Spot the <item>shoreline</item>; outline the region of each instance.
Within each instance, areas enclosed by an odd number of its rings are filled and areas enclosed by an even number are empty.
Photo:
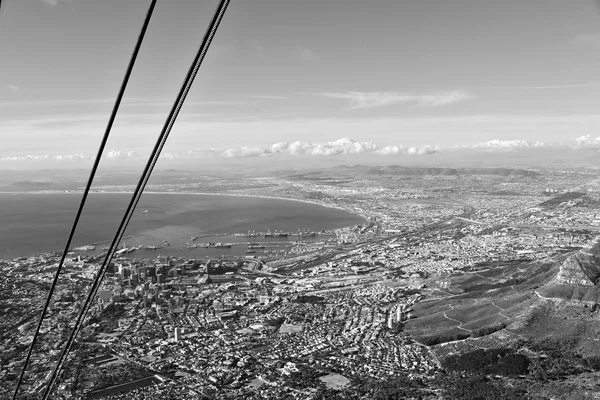
[[[316,205],[343,211],[359,216],[366,221],[369,217],[362,213],[346,208],[326,203],[321,203],[313,200],[289,198],[288,197],[260,195],[237,193],[225,193],[203,192],[181,192],[159,191],[144,191],[143,194],[166,194],[189,195],[225,196],[238,197],[247,197],[267,199],[278,200],[293,201]],[[1,192],[0,194],[79,194],[84,192],[82,191],[76,190],[65,192],[57,190],[50,190],[46,191]],[[90,194],[98,193],[105,194],[132,194],[134,191],[90,191]]]
[[[213,196],[246,197],[264,199],[289,201],[293,201],[320,206],[321,207],[340,210],[361,218],[363,223],[367,222],[369,217],[363,213],[350,209],[326,203],[322,203],[317,201],[305,199],[299,199],[277,196],[256,195],[252,194],[236,193],[181,192],[159,191],[145,191],[146,194],[169,195],[167,194],[188,195]],[[41,191],[18,191],[4,192],[0,191],[0,195],[42,195],[46,194],[63,195],[80,194],[84,191],[75,190],[66,192],[55,190],[43,190]],[[98,194],[132,194],[132,191],[94,191],[89,194],[95,193]],[[56,249],[48,252],[38,252],[25,256],[10,257],[12,258],[25,257],[32,257],[63,250],[61,249]],[[360,225],[357,223],[338,228],[332,229],[333,232],[340,230],[346,229],[350,227]],[[111,241],[110,239],[85,245],[90,245],[97,246]],[[123,239],[135,237],[129,235]]]

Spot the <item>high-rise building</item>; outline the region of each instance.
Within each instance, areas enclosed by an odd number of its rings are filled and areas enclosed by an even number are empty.
[[[99,293],[99,299],[105,303],[111,300],[113,296],[113,291],[111,290],[100,290]]]
[[[152,266],[148,267],[146,267],[146,275],[150,277],[155,277],[156,275],[156,267]]]
[[[180,342],[182,338],[182,334],[181,329],[182,328],[176,327],[174,332],[175,334],[175,341]]]

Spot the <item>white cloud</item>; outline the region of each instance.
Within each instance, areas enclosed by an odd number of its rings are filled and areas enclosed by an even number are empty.
[[[560,148],[583,149],[600,149],[600,136],[594,137],[591,135],[585,135],[572,139],[568,140],[548,142],[536,141],[514,140],[499,140],[497,139],[485,142],[463,145],[455,146],[454,149],[484,150],[485,151],[511,151],[536,148]]]
[[[529,141],[521,140],[501,140],[496,139],[485,142],[477,143],[458,146],[455,148],[466,149],[491,150],[510,150],[530,148],[543,147],[549,146],[546,143],[538,141],[533,142]]]
[[[431,107],[447,105],[475,98],[474,96],[462,91],[440,92],[429,94],[418,94],[390,92],[362,92],[350,91],[345,93],[337,92],[328,92],[320,93],[319,95],[331,98],[350,100],[351,104],[350,109],[372,108],[400,104],[412,104],[420,106]]]
[[[465,151],[478,152],[508,152],[531,149],[600,149],[600,136],[585,135],[569,140],[549,142],[518,140],[493,140],[482,142],[444,147],[428,145],[419,146],[388,145],[381,147],[371,141],[358,141],[346,138],[328,142],[309,142],[305,141],[279,142],[266,146],[250,146],[223,148],[195,149],[179,152],[163,152],[159,158],[167,160],[191,160],[203,158],[236,158],[259,157],[330,156],[366,155],[389,156],[420,156],[443,152]],[[5,156],[0,161],[67,161],[90,160],[94,158],[90,155],[77,153],[73,154]],[[147,154],[140,155],[137,151],[114,150],[105,154],[104,159],[111,161],[146,160]]]
[[[343,138],[339,140],[322,143],[316,143],[303,141],[287,142],[278,142],[266,147],[253,146],[249,147],[218,149],[213,148],[209,150],[198,149],[182,153],[170,153],[164,156],[164,158],[171,159],[183,159],[200,157],[205,156],[230,158],[245,157],[270,156],[276,155],[287,156],[298,156],[302,155],[311,156],[359,155],[364,154],[389,155],[418,155],[431,154],[435,152],[436,148],[432,146],[416,147],[392,146],[387,146],[381,149],[374,142],[366,141],[357,141],[347,138]]]
[[[400,155],[404,154],[409,155],[423,155],[432,154],[438,152],[439,150],[437,147],[428,145],[420,147],[407,147],[395,145],[393,146],[387,146],[375,151],[374,154],[385,155]]]
[[[267,146],[247,146],[236,148],[225,148],[195,149],[182,152],[169,152],[161,154],[160,158],[169,160],[207,158],[232,158],[277,156],[325,156],[370,154],[386,156],[393,155],[419,155],[432,154],[438,150],[433,146],[413,147],[407,147],[395,145],[379,148],[374,142],[366,141],[357,141],[346,138],[342,138],[334,141],[319,143],[301,141],[289,142],[280,142]],[[35,155],[5,157],[0,160],[4,161],[41,160],[84,160],[91,159],[91,156],[79,154],[71,155]],[[107,153],[104,158],[111,161],[136,160],[146,158],[135,151],[114,150]]]
[[[16,85],[8,84],[8,88],[12,93],[16,93],[20,92],[21,89],[17,86]]]
[[[104,155],[105,159],[114,160],[135,160],[140,159],[140,158],[139,154],[135,151],[111,151]]]
[[[5,161],[43,161],[47,160],[60,161],[65,161],[86,160],[91,159],[91,156],[79,153],[74,154],[69,154],[47,155],[33,155],[31,154],[23,156],[19,156],[5,157],[1,158],[0,160]]]
[[[567,142],[568,145],[575,148],[600,148],[600,136],[594,138],[590,135],[584,135]]]

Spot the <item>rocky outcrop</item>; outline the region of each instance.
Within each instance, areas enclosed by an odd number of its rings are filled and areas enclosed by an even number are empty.
[[[584,272],[578,259],[578,255],[572,255],[564,261],[564,262],[560,267],[558,273],[551,283],[556,284],[578,285],[587,286],[593,286],[594,284]]]
[[[579,252],[568,257],[559,268],[559,272],[551,283],[558,284],[589,286],[594,286],[600,282],[600,237],[596,237],[590,244],[579,251]]]

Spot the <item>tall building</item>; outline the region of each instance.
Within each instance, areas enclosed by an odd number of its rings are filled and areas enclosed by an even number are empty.
[[[181,328],[177,327],[175,329],[175,341],[180,342],[182,338],[182,335]]]
[[[99,299],[106,303],[107,302],[111,300],[113,296],[113,291],[111,290],[100,290],[99,293]]]

